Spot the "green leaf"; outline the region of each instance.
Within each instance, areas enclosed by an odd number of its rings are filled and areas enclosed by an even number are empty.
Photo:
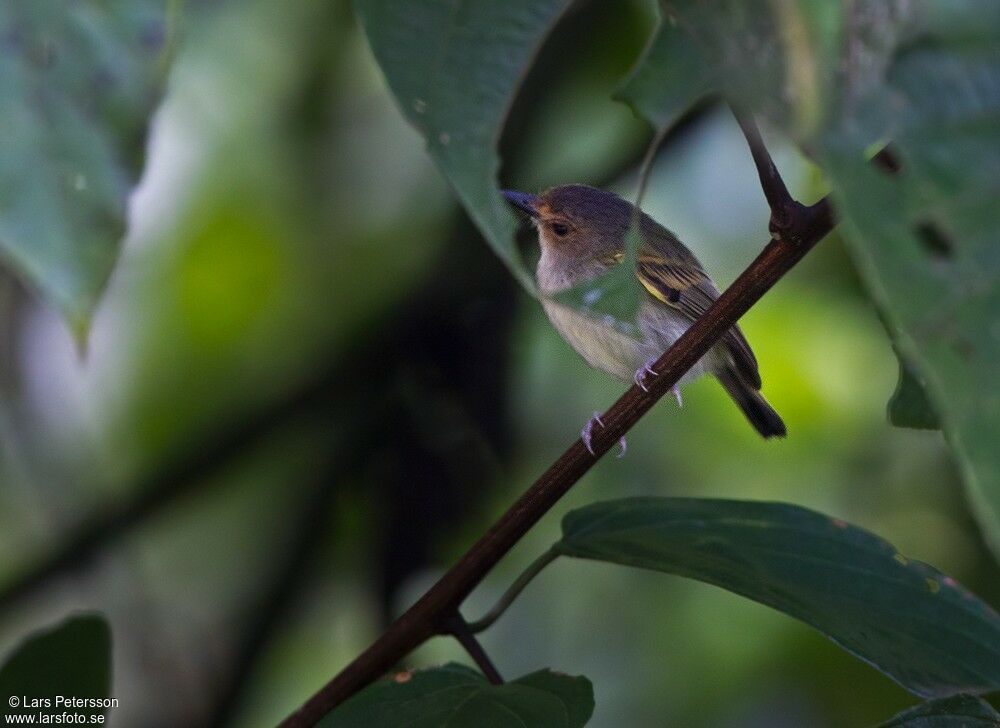
[[[716,585],[772,607],[815,627],[848,651],[876,667],[909,690],[924,697],[942,697],[960,692],[975,693],[1000,688],[1000,615],[954,581],[925,564],[905,558],[888,543],[861,529],[798,506],[777,503],[675,498],[634,498],[593,504],[570,513],[563,519],[563,537],[554,548],[561,554],[640,567],[688,577]]]
[[[57,306],[79,340],[84,337],[91,315],[115,262],[124,231],[127,197],[140,172],[146,127],[162,87],[169,53],[168,0],[85,0],[68,4],[60,0],[36,0],[0,4],[0,137],[5,141],[0,148],[0,255]]]
[[[545,671],[539,671],[500,686],[489,684],[480,673],[461,665],[451,663],[437,668],[401,673],[366,688],[329,714],[319,724],[319,728],[394,728],[404,725],[414,728],[542,728],[574,728],[585,725],[594,710],[592,685],[586,678]]]
[[[627,245],[625,260],[607,272],[555,294],[550,300],[552,304],[567,308],[581,318],[612,327],[622,335],[634,337],[642,336],[635,321],[641,300],[640,286],[635,274],[635,252],[637,247],[631,240]]]
[[[428,149],[490,245],[528,291],[534,291],[533,277],[527,272],[514,240],[518,219],[500,195],[496,182],[500,163],[496,147],[509,106],[542,41],[571,0],[454,0],[417,0],[403,3],[392,0],[355,0],[373,52],[404,115],[426,139]]]
[[[994,551],[1000,556],[1000,450],[995,443],[1000,427],[1000,391],[996,386],[996,363],[1000,358],[1000,262],[995,235],[1000,226],[1000,179],[995,172],[1000,166],[1000,48],[973,43],[948,45],[938,42],[911,46],[896,55],[881,93],[893,100],[890,137],[903,168],[893,177],[870,168],[859,150],[871,136],[831,135],[824,141],[822,156],[843,220],[844,237],[862,278],[888,324],[896,347],[920,382],[957,458],[976,514]],[[868,106],[882,106],[881,99],[872,99]]]
[[[1000,555],[1000,450],[994,443],[1000,428],[1000,390],[995,385],[995,364],[1000,358],[1000,259],[995,242],[1000,223],[1000,78],[1000,8],[995,1],[886,3],[878,0],[821,4],[805,0],[680,0],[669,4],[670,12],[624,93],[630,104],[658,125],[677,115],[697,94],[718,93],[762,116],[802,144],[827,173],[847,244],[867,291],[881,311],[904,365],[920,383],[958,459],[974,510],[996,552]],[[889,140],[903,167],[896,176],[877,170],[866,160],[870,149]],[[928,408],[906,412],[898,408],[915,401],[897,399],[891,409],[894,422],[927,422]]]
[[[890,720],[882,724],[879,728],[1000,728],[1000,714],[983,700],[969,695],[957,695],[957,696],[931,701],[899,713]]]
[[[805,139],[815,129],[835,98],[837,76],[846,65],[839,57],[841,24],[846,20],[847,7],[839,3],[817,3],[806,0],[680,0],[670,3],[651,44],[622,91],[623,98],[653,124],[660,127],[680,115],[695,100],[709,94],[722,94],[731,100],[763,114]],[[851,5],[859,15],[877,0],[859,0]],[[869,45],[854,37],[856,51]]]
[[[899,379],[897,386],[888,404],[888,413],[890,422],[896,426],[917,429],[940,429],[940,424],[937,415],[928,401],[923,385],[917,380],[917,376],[901,357],[899,361],[900,366]]]
[[[64,711],[54,704],[55,696],[102,699],[109,698],[111,682],[111,637],[108,625],[103,617],[95,615],[81,615],[68,619],[56,627],[30,635],[7,659],[0,671],[0,694],[4,716],[32,712],[23,705],[12,707],[9,703],[9,697],[49,699],[54,702],[45,709],[60,713]],[[96,708],[87,712],[93,715],[104,714],[104,709]]]
[[[715,67],[704,60],[695,37],[676,28],[672,14],[667,19],[661,18],[657,31],[642,57],[616,93],[617,98],[628,104],[637,115],[647,120],[655,127],[663,128],[672,125],[695,103],[702,98],[718,91],[719,81]]]

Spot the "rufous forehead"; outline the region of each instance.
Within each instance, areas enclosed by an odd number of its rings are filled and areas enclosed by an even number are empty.
[[[535,208],[539,216],[544,217],[550,216],[555,212],[551,206],[548,202],[543,201],[539,200],[535,205]]]

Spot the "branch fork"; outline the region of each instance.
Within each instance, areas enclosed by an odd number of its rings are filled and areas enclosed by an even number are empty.
[[[504,680],[481,645],[478,641],[469,625],[457,610],[442,621],[441,629],[443,634],[450,634],[454,636],[476,663],[490,683],[497,685],[503,684]]]

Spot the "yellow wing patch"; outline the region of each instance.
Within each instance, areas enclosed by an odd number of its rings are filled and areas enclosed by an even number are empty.
[[[637,277],[642,286],[654,297],[664,303],[671,304],[673,303],[663,291],[643,275],[640,272]]]
[[[659,257],[640,255],[637,265],[636,275],[641,284],[654,297],[664,303],[676,306],[682,292],[687,291],[707,279],[702,271]]]

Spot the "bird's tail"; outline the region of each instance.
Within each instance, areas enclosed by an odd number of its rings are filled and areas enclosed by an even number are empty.
[[[755,388],[743,381],[734,370],[728,368],[716,374],[719,381],[753,426],[765,438],[776,437],[783,437],[787,434],[784,422],[778,414]]]

